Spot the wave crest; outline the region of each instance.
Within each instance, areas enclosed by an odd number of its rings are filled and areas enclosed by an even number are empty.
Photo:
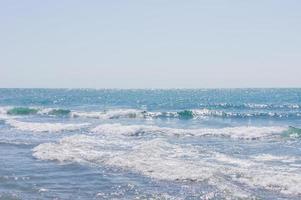
[[[7,109],[7,114],[10,115],[25,115],[36,114],[38,111],[38,109],[31,108],[27,107],[16,107],[12,108],[8,110]]]
[[[117,109],[115,110],[111,110],[99,112],[77,112],[75,111],[71,113],[71,116],[74,117],[81,117],[90,118],[105,119],[109,119],[128,118],[143,118],[144,116],[144,111],[133,109]]]
[[[59,116],[78,117],[85,118],[108,119],[130,118],[153,119],[174,119],[188,120],[193,119],[201,119],[209,117],[224,118],[285,118],[301,118],[301,112],[295,111],[283,111],[279,110],[275,111],[271,110],[237,110],[235,111],[219,109],[210,109],[206,108],[200,109],[196,109],[177,111],[150,111],[135,109],[115,109],[103,111],[76,111],[67,109],[57,108],[47,108],[25,107],[0,107],[0,114],[5,115],[5,114],[17,116],[18,115],[40,115]]]
[[[229,137],[239,139],[258,139],[267,137],[272,136],[276,134],[280,135],[280,134],[288,129],[285,127],[264,127],[242,126],[238,127],[216,128],[212,129],[208,128],[190,129],[186,129],[168,128],[155,126],[139,125],[132,125],[110,124],[104,124],[96,127],[91,130],[93,133],[119,135],[137,136],[147,134],[167,135],[180,136],[218,136]]]
[[[72,131],[80,129],[86,127],[90,125],[89,123],[75,124],[55,123],[47,123],[29,122],[25,122],[19,121],[12,119],[8,119],[5,123],[17,129],[22,131],[41,132],[55,132],[68,131]]]

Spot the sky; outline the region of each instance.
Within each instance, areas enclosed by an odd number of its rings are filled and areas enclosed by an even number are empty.
[[[0,88],[164,88],[233,88],[256,87],[301,87],[301,0],[251,0],[247,1],[237,0],[180,0],[113,0],[109,1],[99,0],[28,0],[24,1],[16,0],[0,0]]]

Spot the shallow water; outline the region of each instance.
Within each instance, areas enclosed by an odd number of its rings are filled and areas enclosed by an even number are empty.
[[[0,199],[182,199],[301,199],[301,101],[301,89],[247,89],[193,90],[100,90],[32,89],[0,89]]]

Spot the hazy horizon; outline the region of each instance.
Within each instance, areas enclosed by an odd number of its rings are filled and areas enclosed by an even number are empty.
[[[119,87],[121,88],[108,88],[104,88],[98,87],[100,88],[84,87],[0,87],[0,89],[35,89],[58,90],[249,90],[247,89],[253,90],[251,89],[258,90],[263,90],[268,89],[266,90],[275,89],[280,89],[278,90],[287,89],[301,89],[301,87],[206,87],[208,88],[204,87],[195,88],[191,87],[189,88],[179,87],[175,88],[169,87],[164,87],[158,88],[160,87],[154,88],[149,87],[141,88],[125,88]]]

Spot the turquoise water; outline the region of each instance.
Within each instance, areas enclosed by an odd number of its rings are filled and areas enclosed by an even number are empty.
[[[0,199],[301,199],[301,110],[301,89],[223,89],[201,90],[123,90],[51,89],[0,89]]]

